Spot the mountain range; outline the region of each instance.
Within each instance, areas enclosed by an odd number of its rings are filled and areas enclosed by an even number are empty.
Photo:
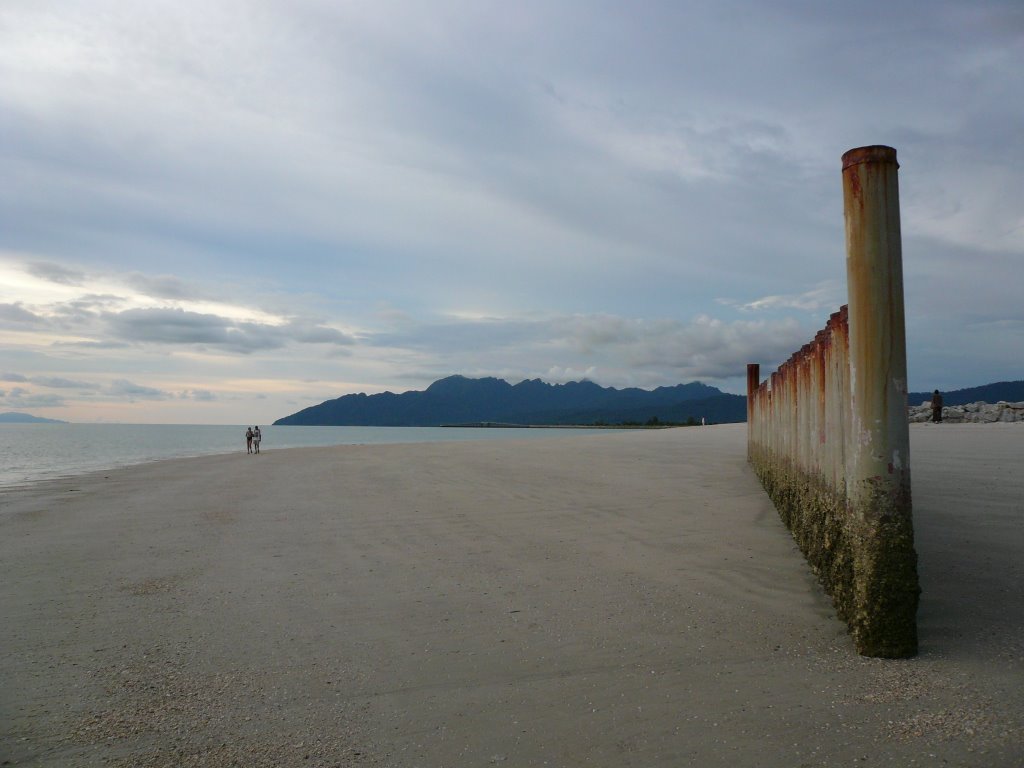
[[[275,421],[275,425],[402,426],[431,426],[485,423],[545,425],[645,423],[656,418],[660,423],[707,419],[707,423],[744,422],[746,415],[745,397],[724,393],[716,388],[696,382],[651,390],[606,388],[589,381],[549,384],[538,379],[524,380],[515,385],[493,377],[474,379],[456,375],[436,381],[425,390],[396,394],[388,392],[373,395],[353,394],[326,401]]]
[[[437,426],[449,424],[481,424],[581,425],[661,422],[685,423],[690,419],[712,423],[744,422],[746,418],[746,398],[697,382],[647,390],[635,388],[618,389],[600,386],[590,381],[549,384],[538,379],[526,380],[514,384],[492,377],[476,379],[455,375],[435,381],[426,390],[401,393],[353,394],[326,401],[275,421],[274,425],[389,426]],[[1024,401],[1024,381],[1007,381],[942,393],[945,405],[957,405],[979,401]],[[913,405],[930,400],[931,392],[908,393],[908,404]]]
[[[942,392],[944,406],[954,406],[977,402],[997,403],[1001,401],[1012,402],[1024,401],[1024,381],[1003,381],[980,386],[945,392]],[[932,392],[914,392],[908,394],[908,405],[915,406],[931,401]]]

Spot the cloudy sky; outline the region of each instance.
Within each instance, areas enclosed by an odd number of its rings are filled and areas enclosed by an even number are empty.
[[[3,0],[0,4],[0,408],[77,421],[264,423],[342,393],[416,390],[449,373],[651,387],[697,380],[739,393],[748,361],[769,370],[811,337],[846,299],[840,156],[851,147],[885,143],[898,149],[911,390],[951,389],[1024,376],[1024,7],[1019,0],[955,2],[670,1],[300,0]]]

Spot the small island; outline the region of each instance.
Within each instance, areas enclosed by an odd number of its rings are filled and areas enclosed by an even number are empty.
[[[30,414],[19,412],[5,412],[0,414],[0,424],[65,424],[69,422],[60,420],[34,416]]]

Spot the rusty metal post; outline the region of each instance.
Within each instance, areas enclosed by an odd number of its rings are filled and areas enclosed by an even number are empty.
[[[755,416],[755,398],[760,383],[759,374],[759,364],[747,364],[747,403],[748,459],[750,459],[754,442],[758,433],[759,424],[755,424],[755,417],[759,420],[764,417],[761,415]]]
[[[907,379],[900,220],[896,150],[887,146],[867,146],[846,151],[842,159],[849,301],[851,436],[847,461],[847,498],[857,541],[854,563],[854,615],[850,617],[855,641],[861,654],[884,657],[906,657],[917,652],[916,613],[919,593],[913,537],[909,460],[909,436],[906,405]]]

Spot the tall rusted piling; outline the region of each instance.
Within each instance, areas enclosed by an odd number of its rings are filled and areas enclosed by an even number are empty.
[[[759,385],[759,373],[760,365],[756,364],[747,364],[747,420],[748,442],[748,460],[752,460],[752,456],[751,451],[755,441],[754,422],[753,411],[755,398],[754,395]]]
[[[896,150],[882,145],[851,149],[842,158],[849,308],[851,441],[846,474],[848,507],[862,543],[854,562],[856,616],[851,617],[856,637],[869,656],[905,656],[917,653],[916,612],[919,593],[912,527],[907,408],[907,377],[901,239]]]
[[[759,383],[759,365],[748,365],[748,457],[787,526],[851,630],[858,652],[868,656],[903,657],[917,653],[916,611],[919,592],[912,529],[906,396],[906,361],[896,152],[888,147],[873,146],[850,150],[843,157],[849,305],[832,314],[823,330],[773,373],[769,382]]]

